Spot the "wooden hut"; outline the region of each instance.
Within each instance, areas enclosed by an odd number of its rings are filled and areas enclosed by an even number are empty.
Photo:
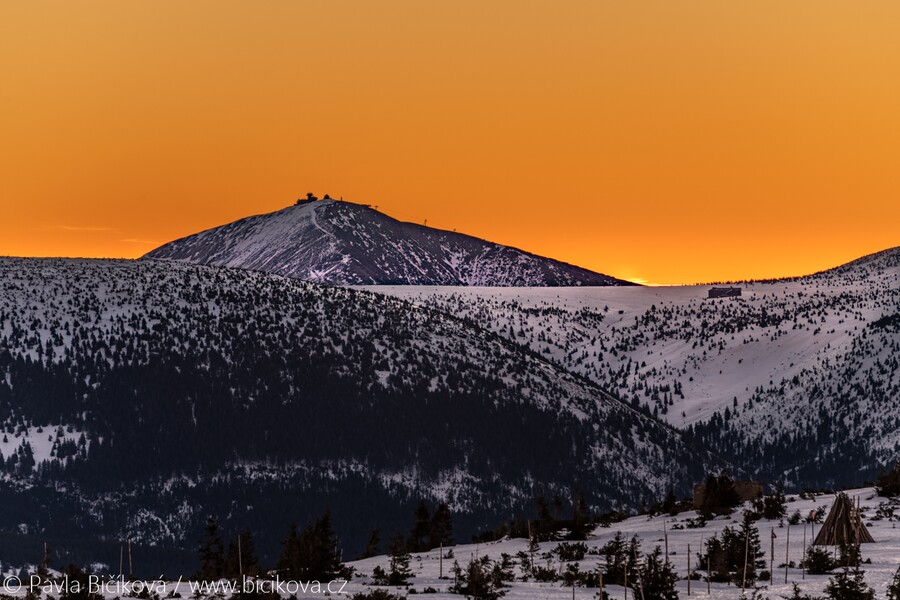
[[[846,493],[838,493],[829,513],[813,543],[815,545],[837,546],[843,544],[849,544],[853,545],[865,543],[876,543],[862,521],[858,507]]]
[[[708,298],[719,298],[742,297],[742,288],[738,287],[711,287],[708,292]]]
[[[736,493],[741,502],[751,501],[763,495],[763,484],[755,481],[736,481],[732,483],[732,488]],[[706,492],[706,484],[696,484],[693,489],[693,507],[698,510],[702,508],[704,504]]]

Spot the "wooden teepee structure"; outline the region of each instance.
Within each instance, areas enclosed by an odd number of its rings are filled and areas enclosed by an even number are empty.
[[[813,543],[815,545],[837,546],[843,544],[849,544],[853,545],[865,543],[876,543],[862,521],[858,508],[852,499],[846,493],[838,493],[830,511]]]

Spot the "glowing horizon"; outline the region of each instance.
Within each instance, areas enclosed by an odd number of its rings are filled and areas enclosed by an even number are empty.
[[[465,233],[625,279],[668,284],[771,278],[810,274],[899,244],[900,54],[896,50],[900,3],[882,0],[852,4],[836,0],[750,3],[574,0],[566,3],[385,0],[380,3],[202,0],[181,3],[49,0],[41,3],[6,3],[0,11],[0,255],[135,258],[168,241],[253,214],[275,211],[309,191],[371,204],[395,218]]]

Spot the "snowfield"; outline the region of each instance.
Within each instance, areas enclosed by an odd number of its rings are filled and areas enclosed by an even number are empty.
[[[678,573],[677,589],[680,598],[688,598],[688,568],[698,579],[691,581],[691,598],[733,599],[741,596],[739,584],[709,583],[709,592],[697,555],[706,540],[722,531],[726,526],[739,527],[742,511],[740,507],[732,516],[712,519],[702,528],[686,528],[686,522],[699,516],[693,510],[672,517],[668,515],[633,517],[607,527],[597,527],[586,542],[588,552],[584,560],[560,562],[552,552],[560,542],[542,542],[535,554],[535,564],[563,571],[570,564],[577,563],[581,571],[603,570],[605,561],[598,551],[620,531],[628,538],[635,535],[642,539],[641,550],[646,554],[657,546],[664,547],[666,531],[668,535],[669,560]],[[412,554],[410,564],[413,575],[407,587],[383,588],[402,596],[416,597],[428,588],[435,590],[428,598],[451,600],[463,597],[448,590],[453,584],[452,566],[457,562],[464,567],[472,560],[486,556],[497,562],[504,553],[513,557],[516,581],[509,583],[504,597],[511,599],[592,599],[597,597],[598,588],[568,587],[560,583],[521,582],[522,572],[515,557],[520,552],[528,552],[529,545],[526,539],[504,539],[493,543],[460,545],[443,548],[443,561],[439,550]],[[768,570],[771,532],[775,533],[774,581],[757,581],[756,588],[762,598],[784,598],[791,595],[793,583],[797,583],[804,594],[822,596],[832,575],[808,575],[797,565],[821,525],[801,523],[794,525],[762,519],[756,522]],[[897,527],[897,518],[877,518],[876,513],[879,505],[891,500],[877,496],[871,487],[847,491],[854,498],[859,497],[865,522],[876,543],[863,545],[861,551],[866,582],[875,589],[877,598],[884,598],[886,588],[900,565],[900,531]],[[348,563],[355,571],[355,575],[338,596],[370,591],[379,587],[372,584],[371,573],[376,566],[389,570],[390,556],[378,556]],[[788,495],[787,511],[789,516],[797,511],[803,516],[820,507],[830,510],[835,494],[819,494],[807,500]],[[183,581],[177,586],[169,581],[167,590],[176,590],[184,597],[193,597],[197,584]],[[625,600],[625,590],[622,586],[604,585],[604,590],[612,599]],[[323,594],[298,593],[297,598],[317,598]],[[628,598],[635,599],[635,590],[628,590]],[[785,571],[786,557],[790,567]],[[754,589],[748,586],[748,597]]]
[[[634,517],[608,527],[595,529],[587,542],[588,552],[599,550],[620,531],[628,538],[636,534],[642,541],[642,552],[647,553],[657,546],[664,547],[666,530],[668,534],[669,560],[679,574],[678,590],[680,598],[687,598],[688,563],[692,573],[699,570],[701,577],[706,573],[699,568],[697,556],[705,540],[717,534],[727,526],[739,527],[743,510],[739,509],[730,517],[720,517],[710,521],[702,528],[683,528],[687,521],[698,516],[694,510],[674,516]],[[798,567],[788,568],[785,584],[785,557],[797,565],[804,553],[804,527],[807,547],[819,525],[789,525],[763,519],[756,523],[768,570],[771,532],[775,531],[775,581],[757,583],[763,597],[781,598],[792,595],[792,583],[798,583],[805,594],[822,595],[831,575],[807,575]],[[875,589],[878,598],[884,598],[886,588],[900,564],[900,533],[896,520],[874,519],[878,505],[890,501],[876,495],[872,487],[848,491],[852,498],[859,497],[866,525],[877,543],[862,545],[863,564],[866,582]],[[460,545],[452,549],[453,558],[443,560],[444,575],[448,575],[455,559],[462,567],[477,557],[486,555],[498,561],[503,553],[513,556],[528,549],[528,541],[523,539],[506,539],[495,543]],[[439,591],[431,598],[460,598],[446,592],[452,581],[440,579],[440,551],[413,555],[411,567],[416,576],[410,585],[420,592],[427,586]],[[556,584],[517,581],[511,585],[505,598],[573,598],[573,588]],[[740,596],[740,586],[711,582],[709,594],[706,581],[691,581],[691,597],[736,598]],[[827,494],[806,500],[788,495],[787,516],[797,511],[804,516],[823,505],[829,511],[835,495]],[[376,566],[389,568],[389,557],[383,556],[350,563],[361,574],[370,574]],[[559,545],[554,542],[544,542],[536,554],[535,563],[564,570],[567,564],[554,559],[539,558]],[[580,571],[590,571],[605,566],[603,557],[589,554],[579,563]],[[611,598],[625,600],[625,589],[620,586],[603,586]],[[575,587],[575,598],[594,598],[599,590]],[[365,588],[365,581],[353,580],[353,591]],[[629,590],[628,597],[634,599],[634,592]],[[522,572],[516,567],[517,577]]]
[[[678,427],[705,420],[730,405],[736,396],[742,404],[758,386],[800,375],[808,366],[840,358],[851,349],[854,336],[866,325],[889,312],[880,302],[861,299],[868,293],[867,285],[837,286],[813,292],[814,283],[794,282],[777,284],[743,284],[742,299],[706,299],[710,286],[551,288],[464,288],[444,286],[365,286],[361,289],[405,299],[424,306],[433,306],[465,318],[532,347],[546,357],[611,388],[627,399],[639,384],[644,384],[637,396],[641,402],[659,410],[660,417]],[[835,299],[847,301],[814,315],[809,306],[834,303]],[[679,381],[683,393],[659,392]],[[889,293],[897,303],[897,289]]]
[[[800,483],[805,478],[801,465],[777,463],[765,455],[787,448],[801,448],[808,463],[829,464],[840,460],[840,440],[864,438],[860,462],[891,464],[900,457],[900,319],[900,249],[892,249],[813,276],[787,281],[743,283],[741,298],[707,299],[708,286],[620,288],[487,288],[372,286],[363,288],[452,314],[538,352],[549,360],[590,379],[626,401],[646,407],[677,428],[688,429],[738,464],[762,464],[768,479]]]
[[[36,464],[58,457],[60,448],[64,444],[77,444],[81,436],[81,432],[71,426],[57,426],[51,425],[46,427],[36,426],[23,426],[16,428],[11,432],[0,432],[0,457],[7,457],[15,453],[25,452],[27,446]]]

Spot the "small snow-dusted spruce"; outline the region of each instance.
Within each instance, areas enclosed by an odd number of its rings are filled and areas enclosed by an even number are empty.
[[[900,568],[899,566],[894,575],[892,580],[888,586],[887,591],[887,596],[888,600],[900,600]]]
[[[866,583],[864,578],[865,572],[857,566],[845,567],[830,580],[825,589],[826,593],[831,600],[874,600],[875,595],[875,591]]]

